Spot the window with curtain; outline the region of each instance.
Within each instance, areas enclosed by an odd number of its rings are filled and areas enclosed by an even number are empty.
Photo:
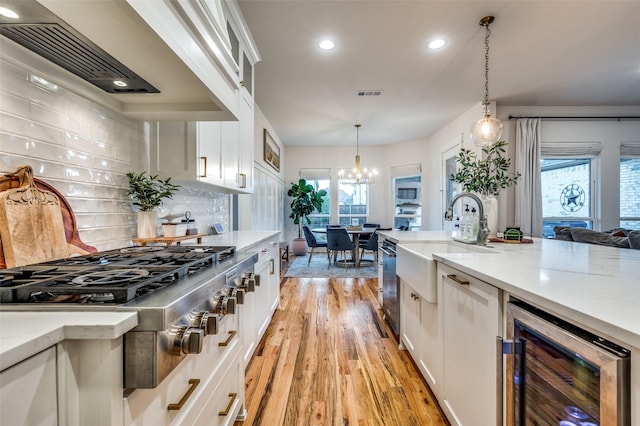
[[[637,186],[640,181],[640,143],[622,143],[620,149],[620,227],[627,229],[640,229],[640,191]]]
[[[338,190],[338,218],[339,224],[345,226],[350,225],[354,226],[367,224],[368,210],[368,203],[369,185],[364,183],[350,184],[339,183]]]
[[[308,216],[311,221],[310,227],[324,227],[330,223],[331,202],[330,195],[331,194],[330,187],[331,180],[330,177],[331,169],[300,169],[300,177],[306,180],[308,184],[312,184],[316,191],[324,189],[327,193],[324,199],[322,210],[319,214],[316,210]]]
[[[595,221],[595,210],[594,195],[595,191],[594,180],[597,175],[594,171],[601,148],[600,143],[542,143],[541,150],[541,183],[543,226],[542,237],[547,238],[554,237],[553,227],[562,225],[592,229]]]

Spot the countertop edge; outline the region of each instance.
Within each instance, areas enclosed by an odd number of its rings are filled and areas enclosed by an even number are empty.
[[[93,339],[102,340],[106,339],[110,340],[118,338],[135,327],[138,323],[137,312],[71,312],[67,311],[37,312],[8,311],[0,313],[0,372],[64,340],[73,339],[89,340]]]

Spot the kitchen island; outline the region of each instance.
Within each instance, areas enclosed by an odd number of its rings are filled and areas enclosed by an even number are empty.
[[[631,424],[637,424],[640,417],[640,359],[640,277],[640,250],[623,249],[565,241],[534,239],[534,244],[489,243],[489,249],[481,252],[432,252],[432,258],[448,273],[456,272],[478,280],[489,291],[495,291],[497,303],[496,314],[501,325],[494,330],[501,336],[506,329],[506,303],[511,299],[521,300],[631,350]],[[409,249],[418,247],[419,243],[450,241],[452,235],[441,232],[420,231],[416,232],[382,231],[381,235]],[[442,366],[445,361],[435,356],[438,366],[421,369],[437,396],[443,387],[443,377],[447,375]],[[453,424],[458,423],[449,415],[453,412],[444,395],[440,402]],[[440,335],[436,337],[442,341],[442,331],[451,324],[440,324]],[[446,316],[433,315],[433,321],[446,321]],[[477,359],[477,349],[466,352],[470,362],[472,353]],[[431,309],[442,309],[441,305],[425,305]],[[439,276],[438,292],[444,288]],[[442,303],[442,296],[438,294],[438,303]],[[415,360],[419,367],[422,360]],[[410,283],[415,287],[422,283]],[[493,347],[494,341],[487,344]]]

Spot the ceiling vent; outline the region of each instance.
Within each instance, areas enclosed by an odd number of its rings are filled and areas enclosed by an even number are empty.
[[[117,60],[45,8],[29,2],[22,3],[31,6],[30,12],[37,14],[37,19],[33,19],[34,14],[28,14],[33,20],[18,22],[8,23],[6,19],[0,22],[0,33],[8,38],[94,85],[109,93],[159,93],[161,92]],[[120,82],[118,87],[115,82]]]
[[[381,96],[384,92],[382,90],[359,90],[355,92],[358,97],[360,97]]]

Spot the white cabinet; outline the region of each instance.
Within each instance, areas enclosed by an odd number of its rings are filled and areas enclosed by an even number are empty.
[[[501,336],[501,305],[499,289],[445,265],[438,264],[438,301],[441,306],[440,313],[442,321],[443,353],[443,383],[439,399],[442,408],[452,424],[465,425],[496,425],[496,336]]]
[[[7,369],[0,372],[0,425],[58,425],[57,379],[56,366],[56,347],[51,347]]]
[[[242,101],[241,108],[245,122],[188,122],[176,121],[156,122],[150,132],[151,144],[151,174],[157,174],[163,178],[171,177],[173,180],[195,182],[213,185],[226,192],[252,192],[252,167],[247,168],[245,162],[253,163],[253,139],[246,135],[253,135],[253,106]],[[243,134],[246,139],[242,139]]]
[[[400,311],[401,315],[400,324],[400,332],[401,346],[409,351],[426,381],[435,395],[440,395],[441,377],[442,346],[438,314],[438,304],[427,301],[406,281],[401,279]]]
[[[243,346],[242,353],[245,367],[247,365],[271,321],[273,313],[279,305],[279,249],[278,240],[274,237],[253,247],[249,247],[247,251],[258,252],[259,257],[258,261],[254,266],[254,270],[257,280],[254,293],[248,293],[241,311],[241,330]]]
[[[206,421],[216,424],[228,424],[234,420],[244,405],[244,369],[237,368],[240,354],[239,323],[238,315],[226,315],[221,322],[218,334],[205,336],[202,353],[188,355],[155,389],[137,389],[125,398],[124,424],[129,425],[164,425],[203,424],[207,423],[201,413],[215,407],[223,407],[220,411],[229,405],[229,412],[224,416],[218,416],[218,412]],[[168,409],[171,403],[179,406]],[[236,394],[232,399],[228,394]]]
[[[197,166],[196,179],[206,183],[217,185],[224,185],[224,179],[222,157],[222,147],[221,122],[198,122],[194,124],[196,128]]]
[[[239,197],[239,202],[242,202],[241,212],[243,216],[243,228],[258,231],[277,230],[282,231],[284,228],[284,219],[283,215],[284,205],[284,183],[281,179],[270,172],[259,166],[254,167],[254,184],[253,193],[250,199]]]

